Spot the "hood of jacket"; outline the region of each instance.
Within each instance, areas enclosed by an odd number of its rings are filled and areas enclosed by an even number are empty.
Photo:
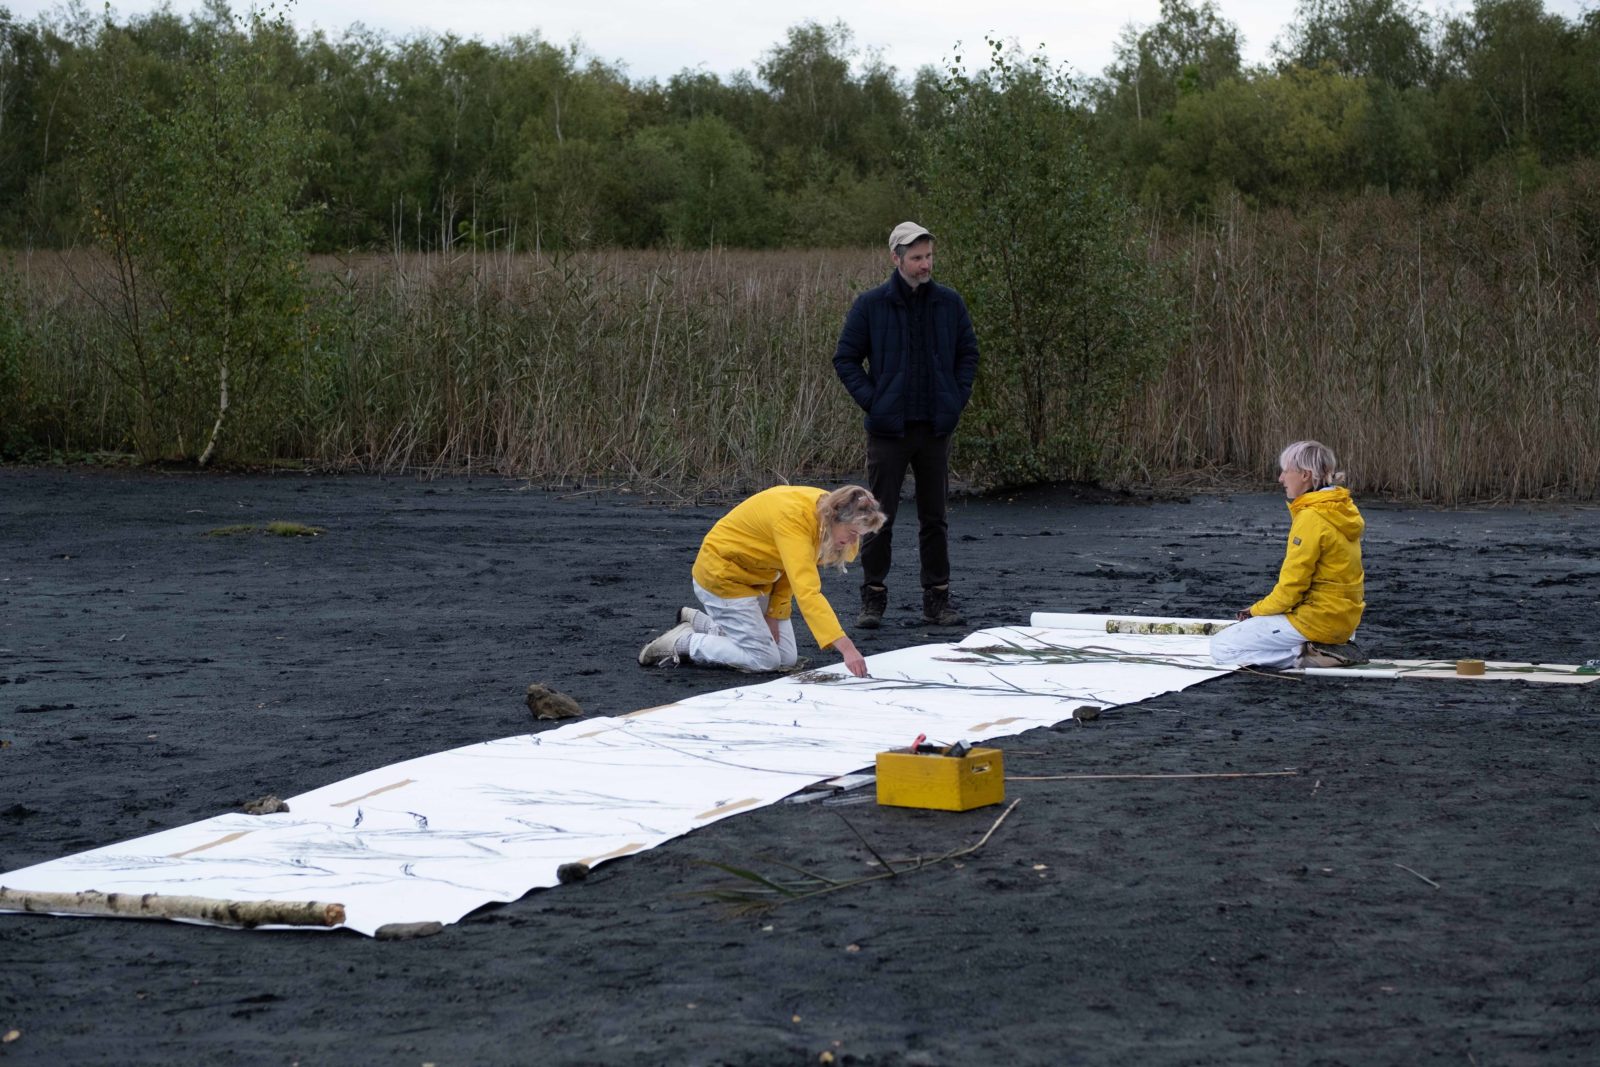
[[[1364,531],[1365,523],[1348,490],[1343,487],[1330,487],[1305,493],[1288,503],[1289,512],[1294,516],[1307,509],[1313,510],[1348,541],[1358,541]]]

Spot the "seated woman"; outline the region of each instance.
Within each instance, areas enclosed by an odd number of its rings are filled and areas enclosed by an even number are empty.
[[[1284,488],[1292,518],[1285,558],[1272,593],[1238,614],[1239,621],[1211,637],[1211,656],[1216,663],[1279,669],[1312,666],[1345,666],[1367,662],[1351,641],[1364,609],[1364,578],[1360,542],[1365,524],[1347,489],[1335,484],[1343,479],[1331,450],[1317,441],[1298,441],[1285,448],[1280,457],[1280,483]]]
[[[716,523],[704,539],[693,568],[693,588],[704,610],[680,608],[677,625],[644,646],[637,659],[648,667],[687,658],[695,664],[768,672],[795,666],[797,654],[790,602],[795,599],[819,647],[838,651],[851,675],[866,676],[865,661],[843,630],[821,590],[819,566],[841,565],[856,557],[861,537],[882,527],[886,519],[873,495],[856,485],[828,492],[817,488],[785,485],[767,489],[745,500]]]

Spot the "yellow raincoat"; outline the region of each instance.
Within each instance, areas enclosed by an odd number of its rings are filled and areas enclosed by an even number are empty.
[[[1284,615],[1308,641],[1333,644],[1350,641],[1364,611],[1364,579],[1360,543],[1365,523],[1346,488],[1336,487],[1307,492],[1287,504],[1292,517],[1286,554],[1273,592],[1250,607],[1252,616]]]
[[[827,649],[845,634],[831,606],[822,594],[818,563],[821,534],[815,505],[827,491],[817,488],[787,485],[770,488],[748,498],[719,520],[705,537],[693,568],[693,579],[707,591],[725,599],[770,595],[766,616],[776,621],[791,618],[791,598],[798,600],[802,615],[820,648]],[[856,550],[853,546],[847,558],[855,559]]]

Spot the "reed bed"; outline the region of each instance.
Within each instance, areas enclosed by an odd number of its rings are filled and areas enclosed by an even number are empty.
[[[879,250],[819,251],[603,252],[557,258],[478,251],[318,258],[302,342],[258,381],[224,443],[234,462],[301,461],[336,469],[500,472],[534,479],[738,488],[860,471],[863,455],[859,413],[835,378],[829,359],[851,298],[886,274]],[[1313,436],[1334,446],[1358,490],[1445,503],[1600,495],[1600,197],[1600,166],[1536,194],[1519,196],[1490,188],[1435,206],[1375,195],[1307,215],[1251,211],[1235,203],[1206,225],[1156,233],[1153,247],[1187,311],[1187,336],[1162,373],[1129,399],[1111,453],[1120,481],[1266,481],[1285,442]],[[0,449],[24,455],[17,442],[72,453],[126,450],[133,414],[114,354],[120,341],[101,305],[109,295],[94,256],[76,252],[14,256],[0,291]]]
[[[313,262],[314,292],[300,351],[286,354],[231,434],[228,453],[238,461],[293,459],[339,469],[502,472],[539,479],[747,486],[858,469],[864,457],[859,412],[837,381],[830,363],[840,324],[855,293],[883,279],[886,256],[861,251],[719,252],[606,252],[559,258],[477,252],[320,257]],[[89,252],[15,256],[11,278],[28,337],[26,373],[32,438],[60,451],[125,449],[131,410],[112,356],[119,338],[100,308],[115,297],[102,264]]]
[[[343,466],[511,471],[532,477],[752,485],[859,466],[861,444],[855,408],[835,380],[830,361],[840,322],[855,291],[877,279],[875,258],[856,251],[783,254],[716,251],[697,253],[605,253],[551,260],[527,255],[419,254],[328,263],[336,387],[295,426],[284,447]]]
[[[1571,181],[1529,196],[1494,187],[1434,208],[1387,196],[1370,196],[1312,217],[1231,207],[1217,224],[1162,237],[1158,254],[1186,265],[1182,286],[1190,308],[1190,336],[1159,380],[1129,405],[1125,447],[1144,470],[1174,477],[1209,472],[1274,474],[1276,454],[1288,441],[1312,436],[1333,446],[1357,489],[1445,503],[1556,497],[1594,499],[1600,488],[1600,246],[1600,167],[1575,172]]]

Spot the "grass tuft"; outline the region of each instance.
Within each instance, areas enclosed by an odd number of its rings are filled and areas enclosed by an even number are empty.
[[[257,532],[259,528],[252,524],[236,524],[215,528],[207,531],[203,536],[214,537],[226,537],[243,535]]]
[[[327,531],[323,528],[297,522],[274,520],[266,525],[266,533],[273,535],[287,537],[315,537],[323,534]]]

